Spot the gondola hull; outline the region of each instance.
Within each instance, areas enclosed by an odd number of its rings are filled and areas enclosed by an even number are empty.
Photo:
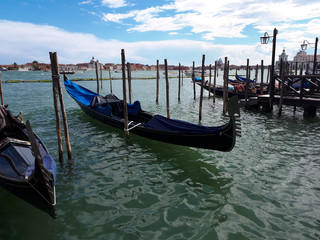
[[[161,141],[167,143],[192,147],[202,148],[223,151],[227,152],[232,150],[235,144],[236,138],[236,118],[235,114],[241,115],[240,114],[237,104],[237,100],[231,101],[235,107],[236,110],[229,114],[230,118],[229,122],[221,126],[215,127],[207,127],[172,119],[165,118],[159,115],[154,115],[140,109],[136,115],[129,115],[129,122],[128,128],[132,134],[133,133],[149,139]],[[125,129],[123,115],[109,114],[109,115],[104,112],[99,112],[98,108],[91,104],[96,101],[93,99],[97,96],[103,100],[108,101],[108,96],[103,97],[91,91],[76,84],[65,78],[65,86],[69,94],[78,104],[83,111],[90,116],[110,126],[121,129]],[[112,106],[111,98],[109,98],[110,103],[107,104],[106,108]]]
[[[153,130],[140,126],[134,127],[130,132],[141,136],[149,139],[156,140],[168,143],[192,147],[209,149],[223,151],[227,152],[232,150],[235,144],[235,126],[234,122],[231,119],[223,128],[218,134],[183,134],[176,132],[168,132]],[[124,129],[124,121],[122,118],[114,117],[107,116],[96,111],[84,105],[77,101],[78,104],[85,113],[94,118],[106,124],[120,129]]]
[[[34,150],[31,142],[29,133],[25,124],[21,123],[8,111],[0,107],[2,115],[1,121],[3,122],[3,116],[5,115],[7,125],[1,128],[0,133],[0,186],[39,209],[47,213],[52,217],[56,217],[55,206],[56,202],[55,198],[55,176],[56,168],[54,160],[51,157],[42,141],[31,131],[37,145],[37,149],[39,152],[39,157],[35,157]]]

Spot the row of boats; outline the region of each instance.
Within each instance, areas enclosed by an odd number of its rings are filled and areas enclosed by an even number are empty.
[[[205,126],[184,121],[169,118],[142,110],[140,102],[137,101],[132,104],[127,104],[128,126],[124,126],[125,121],[124,102],[112,94],[102,96],[71,81],[64,74],[64,84],[68,93],[86,114],[108,125],[122,129],[124,128],[133,133],[150,139],[172,144],[215,150],[226,152],[231,151],[235,145],[236,141],[236,136],[241,132],[240,115],[237,97],[230,98],[228,104],[228,113],[229,121],[223,125],[217,126]],[[56,203],[55,181],[56,175],[56,164],[44,144],[40,139],[33,131],[29,122],[24,123],[20,118],[13,115],[7,108],[0,106],[0,186],[45,212],[51,216],[56,217],[55,207]]]

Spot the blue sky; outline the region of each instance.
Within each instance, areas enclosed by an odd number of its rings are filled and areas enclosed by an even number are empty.
[[[271,36],[274,28],[278,29],[279,33],[277,39],[277,56],[285,48],[290,60],[300,50],[300,46],[304,39],[311,43],[315,43],[315,37],[320,37],[320,1],[310,0],[298,0],[272,1],[252,0],[247,1],[233,0],[217,1],[213,0],[64,0],[2,0],[0,11],[0,64],[10,64],[14,62],[21,64],[35,60],[42,62],[49,63],[49,51],[58,52],[59,63],[73,63],[88,62],[92,56],[104,63],[120,63],[120,53],[122,48],[126,50],[126,60],[130,62],[154,65],[158,59],[161,63],[166,58],[169,64],[176,64],[191,65],[194,60],[199,66],[204,53],[206,56],[206,64],[210,64],[220,58],[228,57],[230,64],[245,65],[248,57],[252,65],[257,64],[264,60],[265,64],[269,64],[271,57],[272,44],[261,45],[259,38],[267,31]],[[308,53],[312,55],[315,49],[308,47]]]

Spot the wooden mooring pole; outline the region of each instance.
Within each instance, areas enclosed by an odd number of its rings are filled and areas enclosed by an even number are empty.
[[[263,84],[264,78],[263,80],[264,76],[264,62],[265,61],[261,60],[261,72],[260,87],[260,94],[263,94],[263,88],[264,88]]]
[[[194,101],[196,98],[196,94],[195,79],[195,62],[193,61],[192,76],[193,85],[194,97]]]
[[[128,142],[129,138],[128,123],[128,112],[127,105],[126,88],[126,71],[125,56],[125,52],[123,48],[121,51],[122,69],[122,75],[123,93],[123,98],[124,116],[124,130],[126,134],[126,139]]]
[[[200,97],[199,106],[199,123],[202,119],[202,110],[203,94],[203,89],[205,74],[205,55],[203,55],[202,60],[202,66],[201,83]]]
[[[181,63],[179,63],[179,67],[178,82],[178,102],[180,102],[180,94],[181,88],[180,90],[181,86]]]
[[[167,114],[167,118],[170,118],[169,100],[169,85],[168,74],[167,59],[164,59],[165,69],[165,73],[166,89],[166,104]]]
[[[100,64],[100,79],[101,87],[100,85],[101,89],[103,89],[102,83],[103,79],[102,72],[102,67]]]
[[[111,69],[110,71],[111,66],[110,65],[108,69],[109,71],[110,86],[110,93],[112,93],[112,82]]]
[[[210,97],[211,91],[211,86],[212,74],[211,63],[209,66],[209,86],[208,97]]]
[[[226,56],[225,58],[224,70],[223,81],[223,114],[226,114],[227,112],[228,93],[228,81],[227,77],[228,78],[227,74],[228,70],[228,59]]]
[[[58,97],[60,100],[60,104],[63,120],[65,138],[68,157],[69,160],[73,159],[72,158],[71,146],[70,141],[68,129],[67,117],[63,98],[59,72],[58,65],[57,53],[55,52],[50,52],[51,67],[52,73],[53,89],[54,103],[56,119],[56,128],[58,140],[59,159],[61,164],[63,164],[62,140],[61,132],[60,113],[59,114]]]
[[[248,95],[248,90],[250,82],[250,72],[249,59],[247,59],[246,75],[245,91],[245,107],[247,107]]]
[[[1,70],[0,72],[0,91],[1,105],[4,106],[3,91],[2,85],[1,74]]]
[[[159,70],[159,60],[157,60],[156,71],[157,69],[156,78],[156,102],[158,105],[159,99],[159,81],[160,77]]]
[[[214,76],[213,91],[214,89],[213,94],[213,103],[215,103],[216,91],[216,86],[217,72],[217,61],[215,61]]]
[[[127,62],[127,68],[128,80],[128,84],[129,98],[129,102],[131,105],[132,101],[132,95],[131,80],[131,67],[129,62]]]
[[[97,86],[97,94],[99,94],[100,89],[99,84],[99,80],[98,67],[98,63],[96,60],[95,65],[96,74]]]

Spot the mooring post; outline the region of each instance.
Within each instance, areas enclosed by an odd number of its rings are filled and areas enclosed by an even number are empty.
[[[60,116],[58,99],[57,80],[56,80],[59,76],[60,78],[59,74],[58,65],[56,57],[56,53],[50,52],[51,67],[52,75],[53,96],[56,120],[56,130],[58,141],[58,151],[60,164],[63,164],[63,155],[62,140],[61,127]]]
[[[264,76],[264,62],[265,61],[261,60],[261,73],[260,88],[260,94],[262,95],[264,91],[263,90],[264,86],[263,85],[264,78],[263,80]]]
[[[158,105],[159,99],[159,80],[160,76],[159,71],[159,60],[157,60],[156,71],[157,69],[156,78],[156,102]]]
[[[128,112],[127,105],[126,88],[126,70],[125,57],[125,53],[124,49],[121,49],[121,53],[122,67],[122,74],[123,92],[123,98],[124,116],[124,130],[126,134],[126,139],[128,142],[129,138],[128,123]]]
[[[209,98],[211,94],[211,80],[212,74],[211,67],[211,63],[209,66],[209,84],[208,88],[209,86],[209,90],[208,93],[209,91],[208,96]]]
[[[165,69],[165,73],[166,89],[166,104],[167,114],[167,118],[170,118],[169,100],[169,85],[168,74],[167,59],[164,59]]]
[[[103,79],[102,72],[102,65],[100,65],[100,77],[101,89],[103,89],[102,83]]]
[[[280,116],[282,111],[283,99],[283,95],[284,91],[283,86],[284,88],[284,76],[285,68],[284,64],[285,64],[281,58],[280,65],[280,72],[281,76],[280,93],[280,98],[279,103],[278,116]]]
[[[250,82],[250,76],[249,71],[250,73],[249,59],[247,59],[246,75],[245,91],[245,107],[247,107],[248,95],[248,90]]]
[[[110,93],[112,93],[112,82],[111,69],[110,71],[111,66],[110,65],[108,69],[109,71],[110,86]]]
[[[227,112],[228,93],[228,81],[227,77],[228,65],[228,61],[226,56],[225,58],[224,70],[223,81],[223,114],[226,114]]]
[[[216,86],[217,72],[217,61],[215,61],[214,73],[214,77],[213,92],[213,103],[215,103],[216,91]]]
[[[97,93],[98,95],[100,90],[98,89],[100,89],[99,85],[99,81],[98,68],[98,63],[96,60],[95,65],[96,74],[97,86]]]
[[[270,80],[269,82],[270,72],[270,66],[269,64],[268,69],[267,75],[266,84],[269,84]],[[270,86],[269,85],[269,87],[270,87]]]
[[[194,101],[196,98],[196,94],[195,79],[195,62],[193,61],[192,76],[193,85],[194,95]]]
[[[202,65],[201,82],[200,98],[199,107],[199,123],[202,119],[202,110],[203,94],[203,89],[205,74],[205,56],[203,53],[202,61]]]
[[[129,62],[127,62],[127,68],[128,80],[128,84],[129,98],[129,102],[131,105],[132,101],[132,95],[131,80],[131,66]]]
[[[179,63],[179,67],[178,82],[178,100],[180,103],[180,92],[181,88],[180,90],[181,84],[181,63]]]
[[[1,74],[1,70],[0,72],[0,91],[1,105],[4,106],[3,92],[2,85]]]

